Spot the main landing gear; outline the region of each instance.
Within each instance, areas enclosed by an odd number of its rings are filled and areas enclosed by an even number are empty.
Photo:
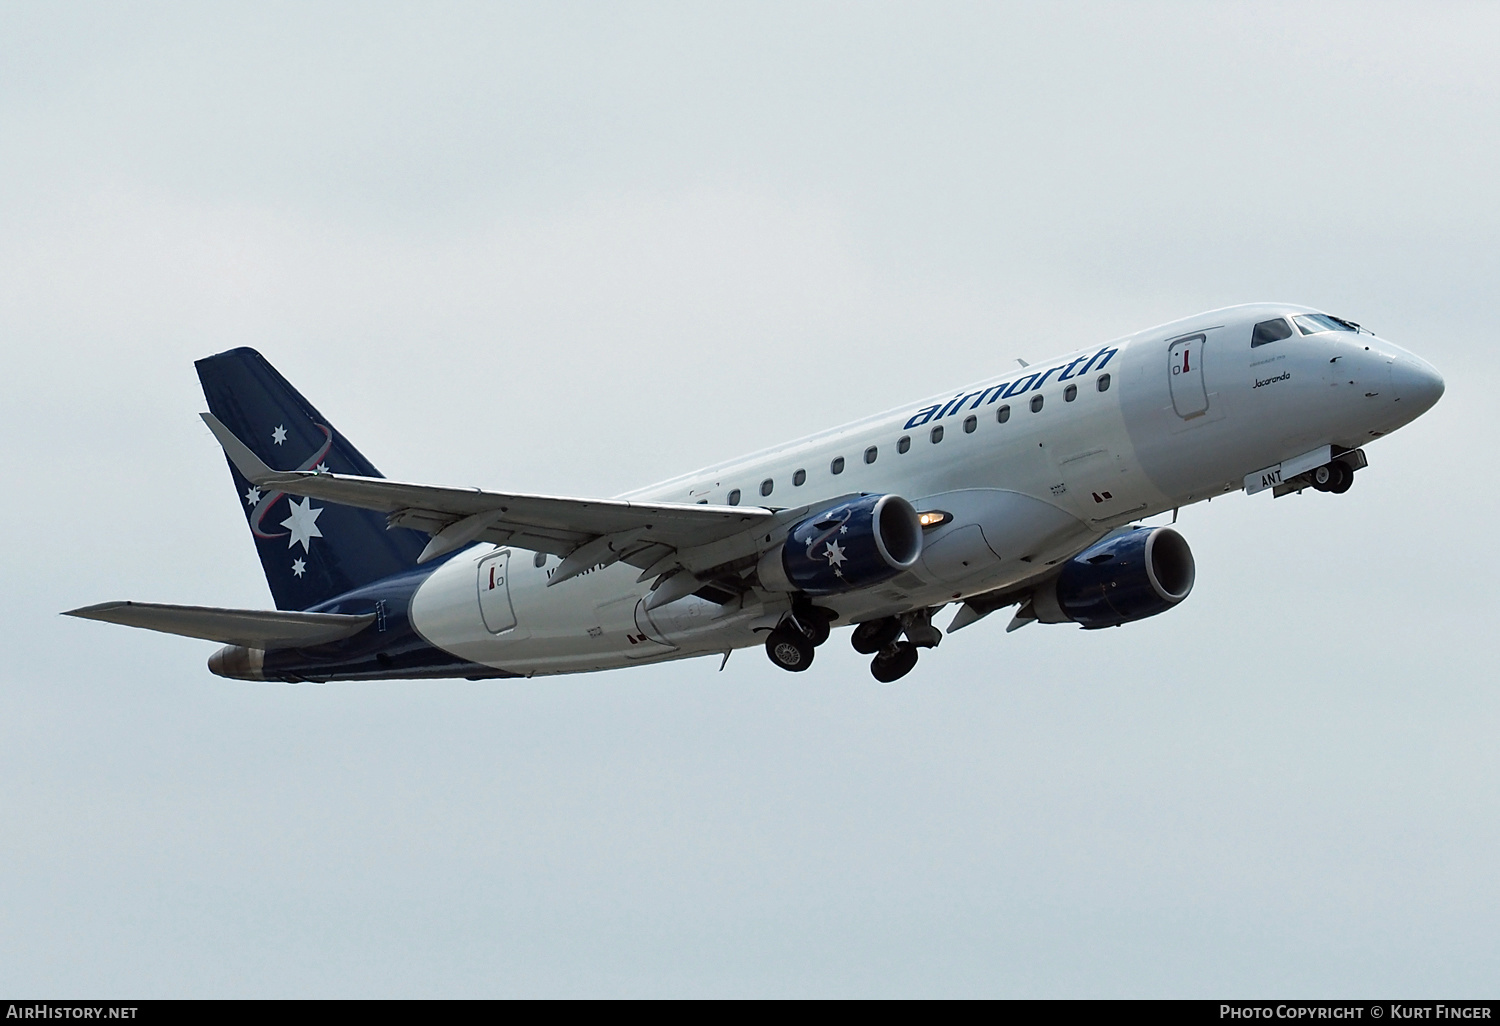
[[[850,641],[857,652],[874,655],[871,665],[871,675],[880,683],[891,683],[902,678],[916,666],[920,648],[936,647],[941,639],[941,632],[931,624],[931,610],[924,609],[894,617],[888,617],[858,624]]]
[[[765,643],[768,656],[775,665],[790,672],[804,672],[812,663],[816,647],[826,642],[831,633],[830,622],[837,614],[832,611],[813,606],[809,601],[795,604],[792,610],[768,636]]]
[[[861,623],[855,627],[851,641],[855,651],[872,656],[871,673],[880,683],[891,683],[902,678],[916,666],[920,649],[937,647],[943,634],[931,623],[932,609],[921,610]],[[790,672],[801,672],[811,667],[816,649],[830,637],[830,622],[838,616],[834,611],[815,606],[803,596],[768,635],[765,644],[768,657],[777,666]]]

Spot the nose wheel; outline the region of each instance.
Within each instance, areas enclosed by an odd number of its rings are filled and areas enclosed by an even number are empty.
[[[1319,491],[1340,494],[1348,491],[1353,481],[1353,470],[1341,460],[1335,460],[1311,471],[1310,476],[1314,488]]]

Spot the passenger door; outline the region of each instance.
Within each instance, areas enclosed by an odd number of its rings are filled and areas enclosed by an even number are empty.
[[[1207,412],[1209,404],[1203,373],[1203,364],[1206,336],[1200,333],[1172,342],[1169,348],[1169,385],[1173,408],[1179,417],[1188,420],[1201,416]]]
[[[492,633],[497,634],[516,627],[516,621],[509,593],[508,572],[509,549],[492,554],[478,564],[478,595],[481,614],[486,627]]]

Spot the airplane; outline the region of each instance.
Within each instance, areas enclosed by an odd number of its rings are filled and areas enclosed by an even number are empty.
[[[458,677],[477,680],[595,671],[764,647],[773,665],[804,672],[833,629],[852,626],[851,642],[882,684],[902,679],[943,636],[934,615],[956,604],[950,634],[1002,609],[1015,608],[1007,632],[1037,622],[1103,629],[1158,615],[1188,598],[1197,570],[1188,543],[1174,528],[1141,522],[1228,492],[1344,494],[1368,461],[1363,446],[1415,420],[1442,397],[1445,382],[1433,366],[1353,321],[1293,304],[1249,304],[1203,313],[1070,353],[814,435],[604,500],[390,482],[255,350],[240,347],[196,362],[209,411],[201,416],[222,448],[277,608],[263,611],[127,602],[95,604],[65,614],[218,642],[207,668],[223,678],[288,683]]]

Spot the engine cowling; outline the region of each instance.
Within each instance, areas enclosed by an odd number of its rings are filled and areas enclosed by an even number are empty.
[[[1043,622],[1077,622],[1087,629],[1111,627],[1153,616],[1173,607],[1188,596],[1195,580],[1195,564],[1188,544],[1179,533],[1168,527],[1140,528],[1113,535],[1069,560],[1058,577],[1033,596],[1033,607]]]
[[[813,595],[836,594],[877,584],[914,565],[922,554],[922,528],[916,511],[908,501],[896,494],[865,496],[839,504],[803,520],[791,529],[786,539],[761,557],[757,571],[763,588],[774,591],[800,591]]]

